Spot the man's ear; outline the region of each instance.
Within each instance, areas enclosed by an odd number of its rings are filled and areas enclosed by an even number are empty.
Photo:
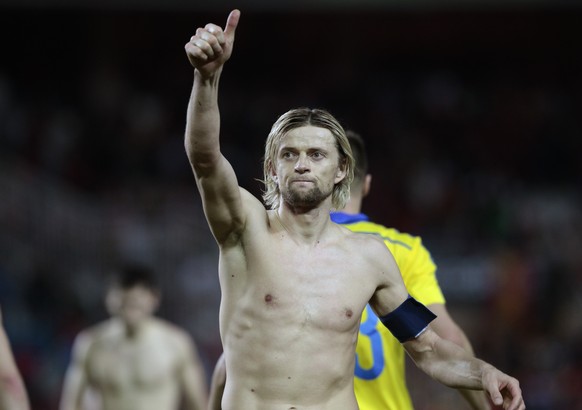
[[[269,161],[268,166],[268,167],[270,174],[271,179],[276,183],[278,183],[278,177],[276,174],[272,161]]]
[[[371,174],[366,174],[364,180],[362,192],[362,197],[364,197],[368,195],[369,193],[371,188],[372,176]]]
[[[335,179],[334,183],[336,184],[346,177],[346,163],[345,158],[342,162],[341,160],[337,170]]]
[[[334,183],[337,184],[343,180],[346,176],[345,168],[341,167],[337,170]]]

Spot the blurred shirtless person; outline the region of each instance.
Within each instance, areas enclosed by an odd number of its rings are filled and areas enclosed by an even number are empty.
[[[2,324],[2,314],[0,310],[0,410],[26,410],[30,409],[29,401],[27,395],[23,381],[15,362],[7,335]]]
[[[106,305],[112,317],[104,322],[82,332],[77,336],[73,349],[72,360],[66,375],[60,406],[60,410],[71,410],[86,409],[85,404],[94,406],[96,401],[102,403],[97,407],[104,410],[178,410],[182,397],[188,410],[205,410],[207,403],[207,388],[204,370],[200,363],[194,343],[186,332],[171,324],[153,316],[159,304],[159,294],[152,274],[144,268],[132,267],[122,271],[118,278],[110,287],[106,296]]]
[[[525,409],[517,380],[476,358],[455,344],[440,338],[427,324],[435,317],[428,309],[409,296],[392,255],[381,239],[352,232],[330,220],[330,210],[343,208],[349,195],[354,163],[349,142],[340,124],[326,111],[306,108],[290,110],[275,122],[267,139],[264,158],[265,206],[255,197],[239,186],[235,172],[220,150],[219,133],[218,85],[223,66],[231,55],[240,13],[235,9],[229,16],[225,29],[211,23],[197,30],[185,47],[188,58],[194,69],[194,84],[188,109],[185,146],[203,202],[206,217],[220,250],[219,275],[222,293],[220,323],[227,377],[222,404],[223,410],[357,410],[353,381],[355,349],[361,315],[368,301],[380,319],[403,344],[406,350],[420,368],[437,380],[449,386],[486,390],[495,403],[511,410]]]

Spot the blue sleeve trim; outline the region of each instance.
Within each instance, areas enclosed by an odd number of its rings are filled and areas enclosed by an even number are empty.
[[[332,212],[330,215],[331,220],[336,223],[341,224],[351,224],[361,222],[366,222],[370,220],[366,215],[362,213],[356,214],[350,214],[337,211],[339,212]]]
[[[388,314],[379,318],[380,320],[397,339],[402,343],[408,340],[418,337],[427,327],[430,322],[437,316],[422,304],[410,296],[403,303],[394,310]]]

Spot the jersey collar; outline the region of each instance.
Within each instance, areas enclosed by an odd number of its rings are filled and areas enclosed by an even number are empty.
[[[356,214],[350,214],[342,212],[332,212],[330,215],[332,221],[339,224],[350,224],[354,223],[367,221],[369,220],[368,216],[362,213]]]

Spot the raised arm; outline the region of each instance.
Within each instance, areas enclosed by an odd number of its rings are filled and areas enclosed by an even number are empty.
[[[185,140],[186,152],[195,176],[197,185],[202,197],[206,217],[217,242],[223,243],[244,226],[245,218],[238,181],[230,164],[221,153],[219,140],[220,128],[220,116],[218,104],[218,86],[224,64],[232,54],[236,28],[241,14],[237,9],[229,14],[224,30],[215,24],[208,24],[203,28],[198,28],[195,34],[185,46],[188,58],[194,69],[194,79],[192,92],[188,107]]]
[[[0,313],[0,410],[26,410],[30,409],[27,395],[21,375],[17,368],[7,336],[2,325],[1,311]]]

